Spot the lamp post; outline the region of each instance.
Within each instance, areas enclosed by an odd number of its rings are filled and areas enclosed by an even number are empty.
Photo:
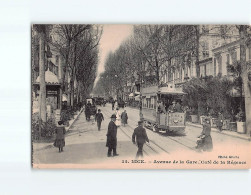
[[[139,85],[139,87],[140,91],[139,89],[140,95],[139,110],[139,114],[140,120],[143,120],[142,105],[142,85],[143,83],[142,78],[142,74],[138,73],[139,77],[139,82],[140,80]]]

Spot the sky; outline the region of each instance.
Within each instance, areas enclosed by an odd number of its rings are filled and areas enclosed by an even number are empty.
[[[132,34],[133,29],[133,25],[120,25],[110,24],[108,25],[103,25],[103,33],[100,41],[99,50],[99,58],[98,71],[98,75],[104,71],[104,66],[106,58],[110,52],[114,52],[121,44],[124,41]],[[99,77],[97,77],[96,81],[97,81]]]

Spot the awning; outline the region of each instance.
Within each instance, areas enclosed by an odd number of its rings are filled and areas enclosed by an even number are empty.
[[[46,71],[45,72],[45,83],[48,85],[60,85],[60,83],[58,77],[52,72],[48,70]],[[38,76],[35,82],[35,84],[39,84],[40,82],[40,76]]]
[[[140,101],[140,95],[136,95],[138,96],[135,96],[135,101]]]
[[[158,93],[163,94],[179,95],[184,95],[187,94],[183,92],[181,88],[177,88],[165,87],[161,87],[158,92]]]

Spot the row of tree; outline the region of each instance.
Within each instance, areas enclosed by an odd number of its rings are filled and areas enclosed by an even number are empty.
[[[40,106],[39,113],[41,122],[46,122],[46,93],[45,74],[46,54],[46,48],[50,47],[50,50],[60,56],[59,77],[62,84],[60,91],[60,98],[62,98],[62,94],[67,94],[68,98],[67,104],[71,109],[77,104],[85,99],[92,90],[96,76],[98,61],[98,47],[102,32],[102,26],[98,25],[77,25],[62,24],[57,25],[32,25],[32,45],[36,44],[34,40],[39,40],[39,67],[40,85],[39,106]],[[60,99],[60,108],[61,106],[62,99]]]
[[[113,90],[117,91],[121,91],[123,86],[125,86],[127,81],[135,82],[136,76],[137,76],[146,83],[150,82],[159,85],[164,71],[168,71],[170,73],[172,68],[174,68],[174,64],[179,65],[183,65],[186,63],[190,65],[192,60],[196,63],[196,76],[199,77],[200,73],[199,61],[201,44],[199,39],[203,36],[209,35],[213,32],[217,31],[219,36],[226,38],[231,35],[232,26],[223,26],[219,25],[203,26],[202,30],[200,25],[134,25],[134,28],[132,36],[122,44],[114,53],[110,53],[105,64],[105,71],[101,77],[100,81],[97,86],[96,91],[100,91],[104,90],[109,92]],[[114,78],[119,81],[115,87]]]
[[[232,38],[240,40],[240,61],[238,62],[241,67],[242,72],[240,74],[243,79],[243,85],[246,94],[245,97],[247,99],[250,93],[247,82],[247,75],[246,50],[248,42],[250,39],[250,26],[244,25],[134,25],[134,29],[131,37],[121,44],[121,45],[114,53],[110,53],[105,62],[105,72],[100,75],[100,79],[95,88],[95,93],[109,95],[114,94],[116,95],[123,94],[123,88],[129,82],[134,83],[138,79],[140,83],[149,84],[160,85],[162,76],[165,71],[168,72],[168,76],[172,78],[171,71],[176,66],[181,66],[195,64],[196,70],[196,77],[200,78],[200,68],[199,63],[203,48],[202,38],[207,39],[211,37],[217,37],[222,40],[225,41]],[[247,102],[245,107],[248,106]],[[239,68],[233,68],[237,70]]]

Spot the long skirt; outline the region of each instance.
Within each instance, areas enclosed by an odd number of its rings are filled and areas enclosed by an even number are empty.
[[[60,147],[61,148],[65,146],[65,140],[63,139],[56,139],[54,143],[55,148],[56,147]]]
[[[203,151],[212,151],[213,147],[212,139],[210,135],[208,136],[206,136],[204,140],[203,147]]]
[[[120,119],[116,119],[115,124],[117,125],[115,126],[120,126],[121,124],[121,120]]]

